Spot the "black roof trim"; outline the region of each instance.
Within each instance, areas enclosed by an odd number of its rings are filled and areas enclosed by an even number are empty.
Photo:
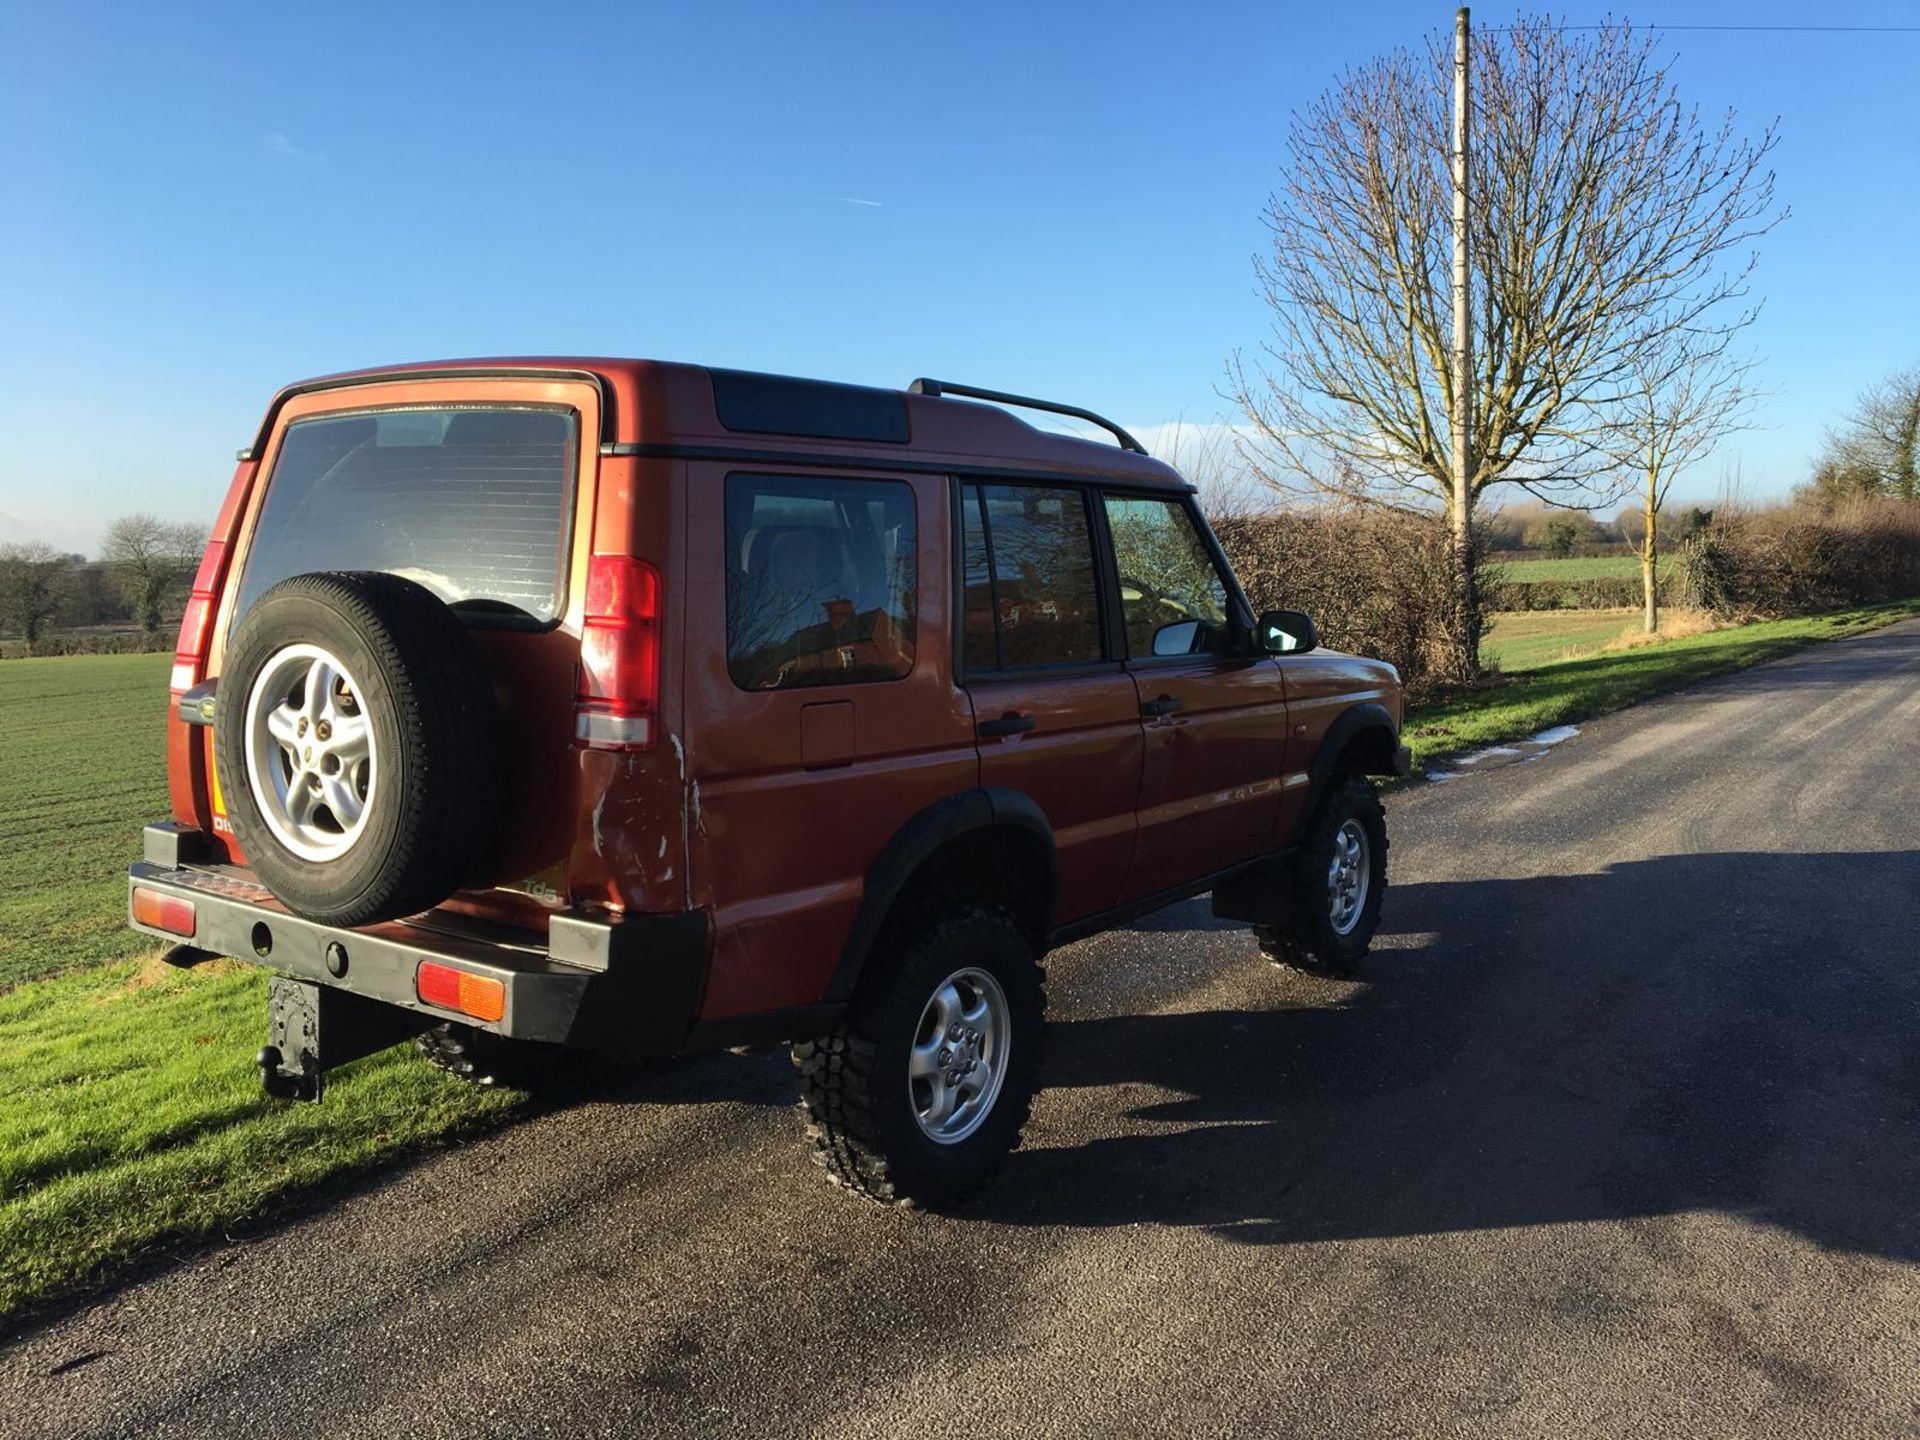
[[[709,367],[717,418],[725,429],[739,433],[792,435],[813,438],[906,444],[911,438],[905,397],[901,392],[819,380]]]

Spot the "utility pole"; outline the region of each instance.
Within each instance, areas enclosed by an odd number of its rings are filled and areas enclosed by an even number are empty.
[[[1470,260],[1468,227],[1470,10],[1463,5],[1456,12],[1452,134],[1452,282],[1453,316],[1452,387],[1452,536],[1458,621],[1463,627],[1472,622],[1478,612],[1470,524],[1472,493],[1473,374],[1471,345]],[[1477,639],[1468,656],[1477,672]]]

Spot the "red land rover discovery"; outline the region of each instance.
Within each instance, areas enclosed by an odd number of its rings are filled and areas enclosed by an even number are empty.
[[[258,1057],[269,1092],[317,1100],[325,1070],[407,1038],[468,1079],[527,1077],[568,1049],[646,1056],[790,1040],[816,1153],[836,1179],[880,1200],[951,1204],[986,1184],[1019,1137],[1041,1070],[1047,949],[1207,890],[1216,914],[1251,922],[1276,961],[1344,969],[1367,950],[1385,887],[1386,831],[1370,775],[1405,770],[1399,678],[1389,665],[1320,650],[1306,616],[1251,612],[1186,483],[1114,425],[1076,408],[922,380],[902,392],[642,360],[454,361],[341,375],[283,389],[243,452],[192,589],[174,664],[168,746],[172,820],[150,826],[129,883],[132,924],[177,942],[177,962],[224,954],[270,966],[269,1042]],[[1000,404],[1071,413],[1112,431],[1119,448],[1033,429]]]

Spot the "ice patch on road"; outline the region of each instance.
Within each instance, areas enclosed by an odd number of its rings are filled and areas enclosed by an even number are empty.
[[[1563,725],[1543,730],[1524,740],[1489,747],[1448,758],[1445,763],[1455,768],[1444,770],[1428,770],[1425,778],[1435,781],[1450,781],[1547,758],[1553,747],[1580,734],[1577,726]]]

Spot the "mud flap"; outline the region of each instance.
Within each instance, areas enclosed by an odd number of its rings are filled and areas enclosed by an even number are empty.
[[[1291,874],[1284,858],[1274,858],[1251,867],[1215,885],[1211,894],[1212,913],[1218,918],[1251,923],[1255,925],[1284,930],[1291,921]]]
[[[269,1042],[256,1056],[265,1090],[275,1098],[316,1102],[322,1098],[324,1072],[413,1037],[437,1023],[436,1018],[333,987],[275,975],[269,981]]]

